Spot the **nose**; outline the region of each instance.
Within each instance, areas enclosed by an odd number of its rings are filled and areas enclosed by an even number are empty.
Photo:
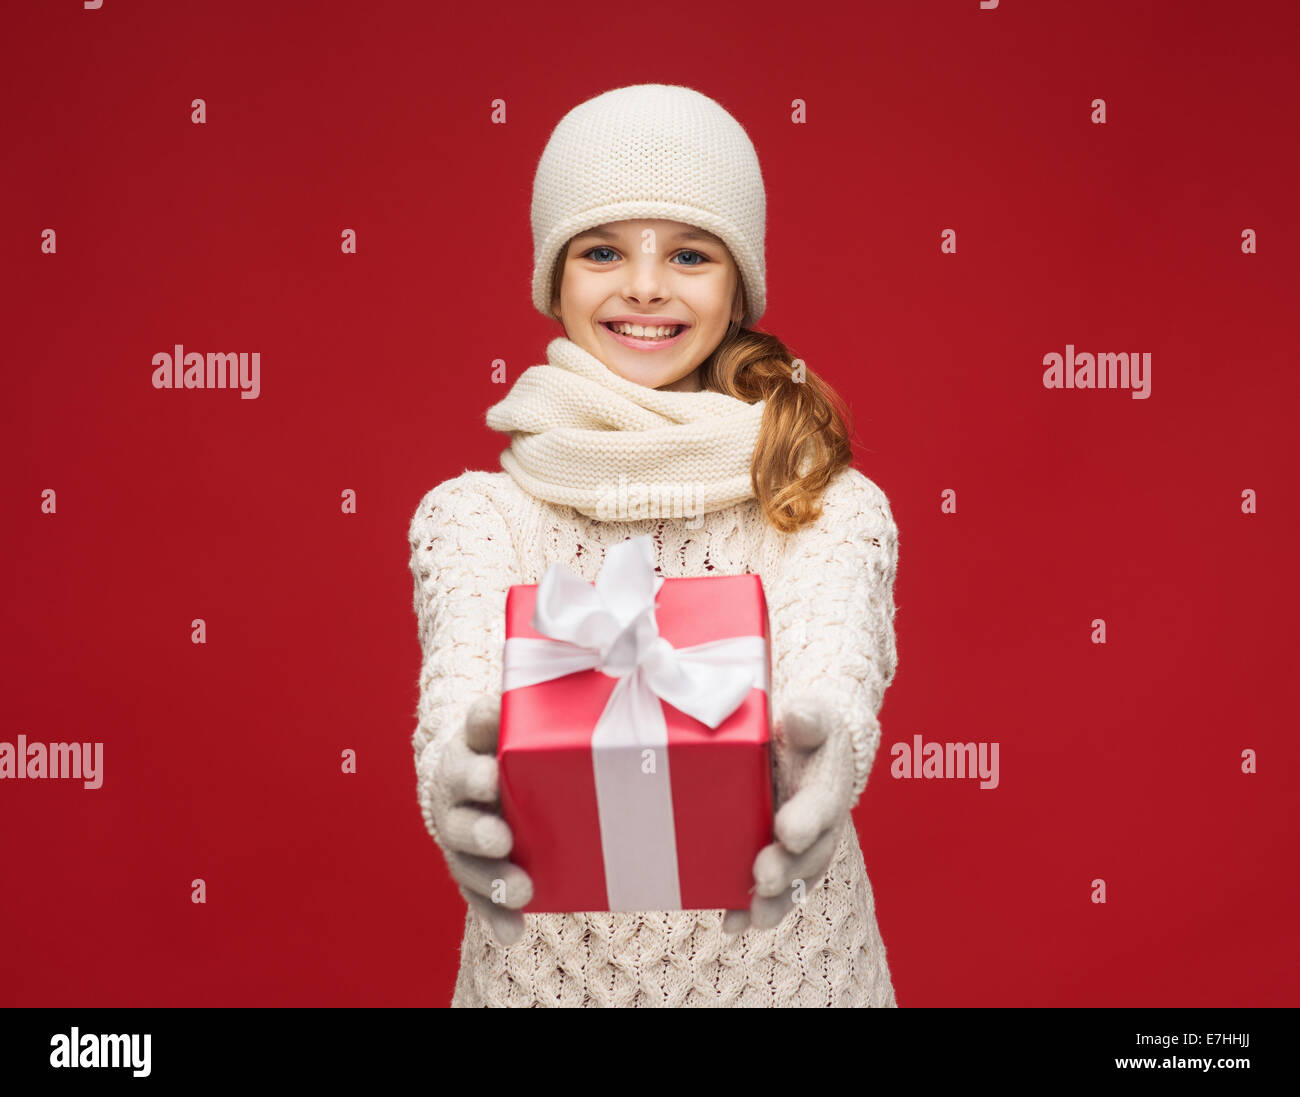
[[[636,261],[628,265],[629,273],[623,296],[628,300],[642,304],[662,301],[667,296],[659,266],[659,257],[655,253],[636,255]]]

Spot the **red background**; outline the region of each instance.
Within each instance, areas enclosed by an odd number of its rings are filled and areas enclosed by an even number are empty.
[[[106,2],[97,12],[70,1],[8,7],[0,47],[5,159],[0,228],[5,329],[2,477],[6,695],[0,741],[103,741],[105,785],[92,793],[73,781],[0,782],[0,1005],[405,1005],[449,1002],[465,908],[418,813],[412,752],[419,656],[405,533],[422,493],[466,468],[494,468],[505,439],[483,426],[495,357],[514,380],[560,331],[529,304],[531,176],[548,134],[568,108],[604,90],[638,82],[683,83],[719,99],[751,133],[768,184],[768,311],[760,322],[846,395],[857,419],[859,467],[888,493],[901,533],[896,597],[899,668],[881,714],[885,738],[856,816],[900,1005],[1300,1005],[1294,712],[1297,164],[1295,10],[1279,3],[914,3],[682,5],[647,12],[602,4],[528,5]],[[890,745],[912,738],[1000,742],[1001,786],[890,778]],[[196,351],[261,351],[262,395],[152,389],[152,356],[178,343]],[[1042,357],[1069,344],[1086,351],[1151,351],[1152,395],[1042,388]],[[359,773],[340,774],[342,749],[359,751]],[[57,516],[39,513],[43,489],[58,491]],[[207,620],[208,644],[190,643],[192,618]],[[794,98],[808,101],[808,125],[790,124]],[[1242,229],[1257,230],[1258,255],[1240,252]],[[1240,772],[1242,749],[1258,751],[1259,773]],[[358,231],[358,255],[339,252],[345,228]],[[1108,643],[1089,642],[1094,617],[1107,620]],[[957,230],[957,255],[939,253],[945,228]],[[1258,492],[1259,514],[1240,513],[1245,488]],[[1107,880],[1106,905],[1089,901],[1093,878]],[[207,880],[207,904],[190,903],[194,877]],[[1089,121],[1094,97],[1107,100],[1106,125]],[[190,123],[193,98],[207,101],[207,124]],[[351,488],[360,512],[340,514],[340,492]],[[958,514],[939,512],[946,488],[958,492]],[[57,231],[57,255],[40,253],[44,229]]]

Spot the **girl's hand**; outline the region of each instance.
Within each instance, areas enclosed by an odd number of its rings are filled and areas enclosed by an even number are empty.
[[[789,703],[778,723],[774,747],[777,761],[776,789],[779,808],[774,820],[775,842],[760,851],[754,862],[755,894],[751,908],[726,912],[722,929],[732,935],[751,927],[763,929],[775,927],[827,871],[852,805],[852,749],[847,730],[830,705],[817,693],[805,693]],[[787,749],[781,749],[782,736]]]
[[[465,899],[488,921],[498,942],[507,946],[516,943],[523,931],[523,915],[518,909],[532,900],[532,882],[524,870],[505,858],[514,844],[512,832],[500,813],[497,751],[500,711],[500,695],[484,694],[471,705],[464,724],[444,745],[436,771],[430,775],[432,814],[451,873]]]

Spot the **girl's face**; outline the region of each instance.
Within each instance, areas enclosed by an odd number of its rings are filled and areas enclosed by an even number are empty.
[[[567,245],[552,309],[564,326],[567,337],[625,379],[651,388],[680,391],[699,391],[697,368],[720,343],[731,321],[742,319],[739,272],[726,246],[713,234],[680,222],[665,220],[631,220],[608,223],[576,235]],[[624,321],[652,328],[640,336],[616,330]],[[659,326],[673,327],[675,333],[665,338],[650,338]]]

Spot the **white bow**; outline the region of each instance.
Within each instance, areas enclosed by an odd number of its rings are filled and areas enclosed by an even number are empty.
[[[751,688],[767,689],[766,640],[761,636],[739,636],[676,649],[659,633],[654,601],[664,580],[655,575],[651,537],[642,534],[609,549],[594,587],[557,564],[550,567],[539,585],[531,626],[548,639],[508,637],[503,658],[503,692],[594,668],[618,679],[591,739],[610,910],[668,910],[681,909],[663,700],[714,730],[738,708]],[[654,762],[647,772],[644,753],[654,752]]]

